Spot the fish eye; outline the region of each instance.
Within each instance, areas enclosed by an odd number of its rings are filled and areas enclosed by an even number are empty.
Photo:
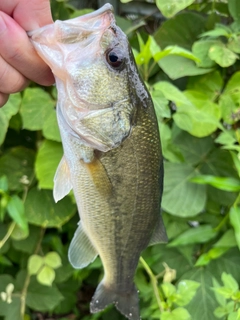
[[[121,66],[124,60],[124,58],[122,54],[118,48],[116,48],[106,52],[106,57],[108,64],[112,67],[117,69],[118,68]]]

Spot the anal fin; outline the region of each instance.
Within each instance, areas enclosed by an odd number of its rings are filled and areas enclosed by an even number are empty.
[[[70,245],[68,253],[68,257],[70,262],[74,268],[79,269],[86,267],[89,264],[94,261],[98,254],[96,250],[89,239],[82,226],[81,222],[80,220],[78,228],[75,233]]]
[[[66,161],[65,156],[63,156],[59,164],[54,177],[54,184],[53,195],[55,202],[57,202],[67,195],[71,190],[72,188],[72,184],[70,178],[70,173],[68,165]]]
[[[155,228],[152,235],[151,239],[148,246],[160,243],[167,243],[168,241],[168,239],[164,225],[164,223],[161,215],[160,214]]]

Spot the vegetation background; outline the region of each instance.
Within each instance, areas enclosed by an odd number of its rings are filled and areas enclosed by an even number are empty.
[[[168,245],[156,245],[145,250],[139,264],[135,280],[139,290],[142,320],[189,320],[240,319],[240,206],[240,145],[240,61],[240,0],[177,0],[135,1],[125,2],[112,1],[118,14],[117,23],[128,35],[141,74],[151,93],[159,122],[165,166],[165,178],[162,210],[169,238]],[[125,319],[111,306],[104,313],[89,315],[89,301],[102,275],[101,263],[99,259],[83,270],[73,270],[67,259],[67,251],[79,219],[72,194],[55,204],[52,197],[53,177],[62,155],[62,148],[55,113],[57,95],[55,87],[45,88],[32,83],[24,92],[12,95],[7,104],[0,111],[0,314],[0,320],[58,319],[109,320]],[[68,19],[97,8],[96,1],[74,1],[52,0],[53,19]]]

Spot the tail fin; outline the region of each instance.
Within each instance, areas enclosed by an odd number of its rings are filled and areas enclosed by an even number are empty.
[[[121,292],[121,293],[109,290],[102,281],[98,286],[90,304],[90,309],[91,313],[96,313],[105,309],[109,305],[113,303],[118,310],[127,318],[133,320],[140,320],[139,307],[139,303],[138,294],[136,289],[133,285],[133,291],[126,293]]]

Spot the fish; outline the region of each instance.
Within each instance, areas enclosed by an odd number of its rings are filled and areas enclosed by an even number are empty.
[[[112,6],[107,3],[99,9],[86,15],[64,21],[59,21],[28,33],[32,43],[40,56],[50,67],[55,77],[58,94],[57,111],[57,118],[63,146],[64,154],[55,174],[53,195],[56,203],[73,190],[80,217],[80,221],[69,248],[68,257],[73,267],[79,269],[86,267],[99,255],[104,269],[104,275],[93,296],[90,305],[90,312],[95,313],[103,310],[112,303],[128,319],[139,320],[140,316],[138,292],[134,283],[134,277],[141,252],[150,245],[167,242],[167,236],[160,211],[163,183],[163,161],[158,124],[151,98],[139,74],[127,37],[116,24]]]

